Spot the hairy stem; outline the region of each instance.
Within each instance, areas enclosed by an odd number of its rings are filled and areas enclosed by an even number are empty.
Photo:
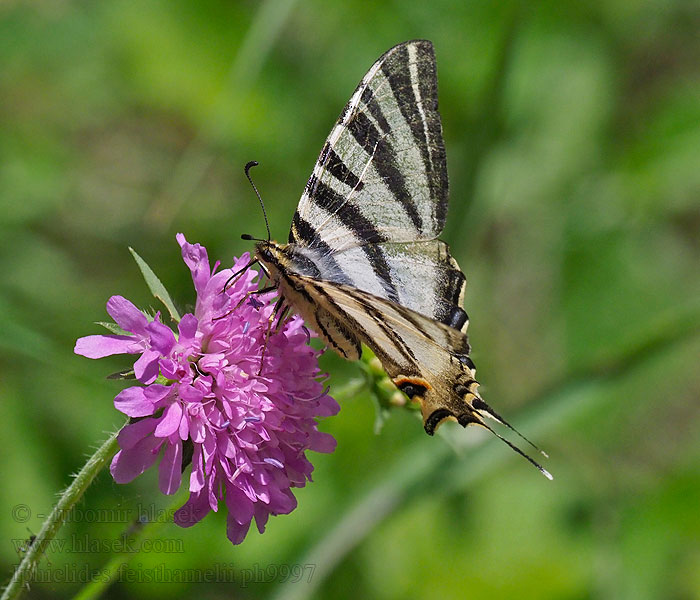
[[[24,590],[28,588],[32,575],[49,544],[65,521],[71,510],[80,499],[94,479],[107,464],[118,449],[117,437],[118,430],[108,438],[88,460],[81,470],[77,474],[73,481],[63,493],[30,546],[14,573],[12,578],[2,594],[1,600],[13,600],[19,598]]]

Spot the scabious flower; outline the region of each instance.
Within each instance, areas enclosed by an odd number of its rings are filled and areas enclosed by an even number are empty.
[[[268,331],[274,293],[245,296],[258,288],[256,271],[248,269],[224,290],[231,275],[248,264],[247,254],[234,261],[233,269],[211,269],[205,247],[187,242],[182,234],[177,235],[183,258],[190,270],[197,294],[196,309],[180,318],[176,333],[162,322],[158,312],[152,320],[122,296],[113,296],[107,303],[107,311],[126,335],[97,335],[78,338],[74,352],[92,359],[122,353],[141,354],[134,364],[135,378],[144,385],[126,388],[115,397],[114,406],[132,419],[117,436],[120,447],[110,466],[115,482],[128,483],[159,460],[159,487],[164,494],[173,494],[180,487],[183,469],[191,456],[188,501],[175,514],[175,522],[184,528],[197,523],[224,499],[228,509],[227,535],[235,545],[243,541],[254,518],[261,534],[270,515],[287,514],[297,506],[291,487],[303,487],[314,469],[304,451],[333,452],[336,443],[331,435],[317,431],[316,417],[335,415],[340,408],[319,382],[318,351],[308,345],[309,335],[300,317],[289,317],[279,329]]]

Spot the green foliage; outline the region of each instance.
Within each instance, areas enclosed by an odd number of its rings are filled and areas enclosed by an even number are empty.
[[[121,356],[93,362],[71,354],[76,337],[97,333],[108,297],[120,293],[148,312],[158,309],[124,250],[135,247],[171,293],[170,312],[193,301],[191,276],[182,262],[174,234],[180,231],[225,264],[252,248],[239,234],[263,234],[264,222],[242,171],[249,159],[262,163],[255,173],[276,239],[284,239],[298,198],[332,122],[373,60],[396,42],[423,36],[435,42],[452,199],[445,236],[468,278],[466,309],[482,393],[487,401],[550,454],[551,483],[502,445],[473,431],[447,427],[430,440],[411,411],[390,409],[377,436],[372,393],[356,384],[359,368],[330,355],[323,358],[343,410],[321,426],[339,439],[336,453],[314,457],[314,483],[298,492],[299,508],[233,548],[226,539],[222,513],[184,531],[166,522],[136,535],[180,544],[123,556],[133,575],[230,567],[234,580],[207,583],[128,581],[126,570],[105,597],[388,598],[700,598],[700,474],[700,370],[700,203],[699,7],[683,0],[634,2],[393,2],[194,2],[156,0],[116,2],[5,3],[0,10],[0,428],[4,451],[0,556],[5,580],[19,557],[11,540],[26,540],[95,445],[123,422],[111,401],[124,384],[103,378],[132,366]],[[157,490],[157,474],[149,473],[127,486],[116,486],[105,472],[89,490],[80,508],[122,512],[68,521],[38,571],[50,579],[31,585],[33,597],[71,597],[82,583],[54,579],[64,564],[99,572],[108,567],[110,552],[75,552],[77,540],[118,541],[141,511],[155,516],[172,506]],[[282,566],[316,565],[310,582],[284,580]],[[391,404],[392,389],[374,389],[383,417]],[[12,509],[27,504],[32,516],[23,522]]]
[[[129,248],[129,250],[140,269],[146,283],[153,296],[162,302],[167,309],[172,320],[177,324],[180,320],[180,316],[168,292],[165,287],[150,267],[138,254],[133,248]]]

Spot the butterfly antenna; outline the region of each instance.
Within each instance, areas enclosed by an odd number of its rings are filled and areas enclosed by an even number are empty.
[[[244,169],[247,177],[259,200],[263,213],[265,221],[267,232],[267,239],[268,243],[271,239],[271,236],[269,224],[264,204],[260,194],[257,188],[252,179],[249,171],[253,167],[259,164],[257,161],[251,161],[246,164]]]
[[[541,472],[546,477],[550,480],[553,480],[553,476],[532,458],[508,440],[499,434],[482,420],[478,419],[476,422],[488,430],[506,444],[513,450],[527,460]]]
[[[477,397],[472,400],[472,407],[477,410],[485,412],[494,419],[512,431],[534,449],[541,453],[544,457],[549,458],[549,455],[517,430],[486,403],[481,398]]]

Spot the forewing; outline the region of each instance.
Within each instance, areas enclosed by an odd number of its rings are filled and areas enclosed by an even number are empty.
[[[436,68],[433,47],[429,41],[415,40],[395,46],[378,59],[358,86],[327,139],[300,201],[293,220],[289,241],[303,245],[338,252],[353,246],[391,241],[406,242],[436,238],[443,229],[447,208],[448,186],[445,152],[438,109]]]

